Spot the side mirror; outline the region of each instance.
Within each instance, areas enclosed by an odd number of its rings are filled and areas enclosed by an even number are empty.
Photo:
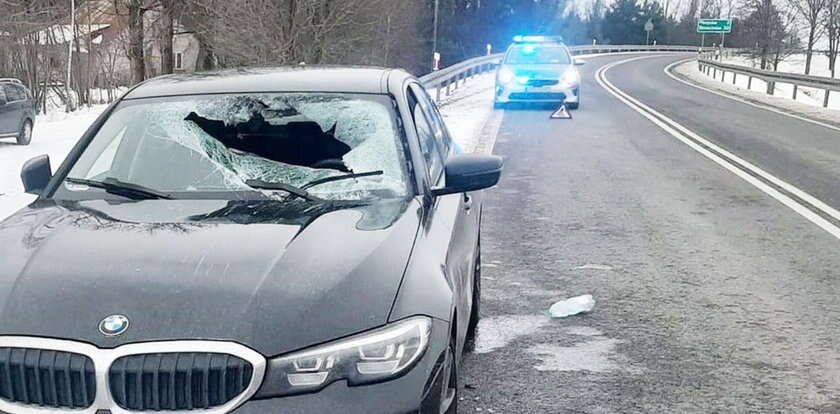
[[[574,58],[574,64],[577,66],[581,66],[586,64],[586,60],[585,60],[581,58]]]
[[[445,171],[445,179],[446,185],[441,188],[432,189],[432,195],[436,196],[480,190],[494,186],[498,183],[503,167],[502,157],[486,155],[464,154],[458,154],[449,158],[444,167]]]
[[[24,164],[21,173],[21,178],[26,193],[40,195],[46,188],[52,176],[50,160],[48,155],[40,155],[29,160]]]

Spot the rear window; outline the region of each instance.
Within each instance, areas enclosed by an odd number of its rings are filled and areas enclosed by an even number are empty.
[[[571,64],[571,59],[564,46],[552,45],[525,44],[523,45],[516,45],[511,47],[508,52],[505,59],[505,63],[510,64]]]

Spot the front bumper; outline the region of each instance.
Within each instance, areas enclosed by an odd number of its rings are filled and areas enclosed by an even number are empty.
[[[339,412],[343,414],[410,413],[439,413],[441,390],[445,383],[440,376],[443,358],[449,342],[449,323],[433,319],[429,347],[415,367],[403,376],[393,380],[376,384],[351,387],[344,381],[338,381],[315,393],[259,400],[250,400],[232,412],[234,414],[271,414],[328,413]],[[263,387],[271,385],[263,383]]]
[[[513,82],[505,85],[496,84],[495,95],[495,103],[530,102],[556,102],[579,103],[580,87],[579,83],[571,84],[560,84],[548,86],[537,87],[524,85]]]

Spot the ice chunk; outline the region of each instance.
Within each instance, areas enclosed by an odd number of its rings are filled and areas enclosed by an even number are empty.
[[[554,303],[549,309],[549,313],[552,318],[561,318],[582,313],[590,312],[594,308],[595,302],[591,294],[586,294]]]

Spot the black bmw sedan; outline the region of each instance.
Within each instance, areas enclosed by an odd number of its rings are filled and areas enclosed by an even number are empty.
[[[461,154],[451,139],[437,109],[417,80],[401,70],[362,68],[298,68],[248,69],[155,78],[132,89],[93,124],[54,174],[46,155],[28,161],[22,172],[24,187],[39,198],[0,225],[0,411],[14,414],[74,412],[96,414],[175,412],[258,414],[273,413],[456,413],[459,360],[475,332],[479,308],[481,191],[497,183],[503,165],[498,157]]]

